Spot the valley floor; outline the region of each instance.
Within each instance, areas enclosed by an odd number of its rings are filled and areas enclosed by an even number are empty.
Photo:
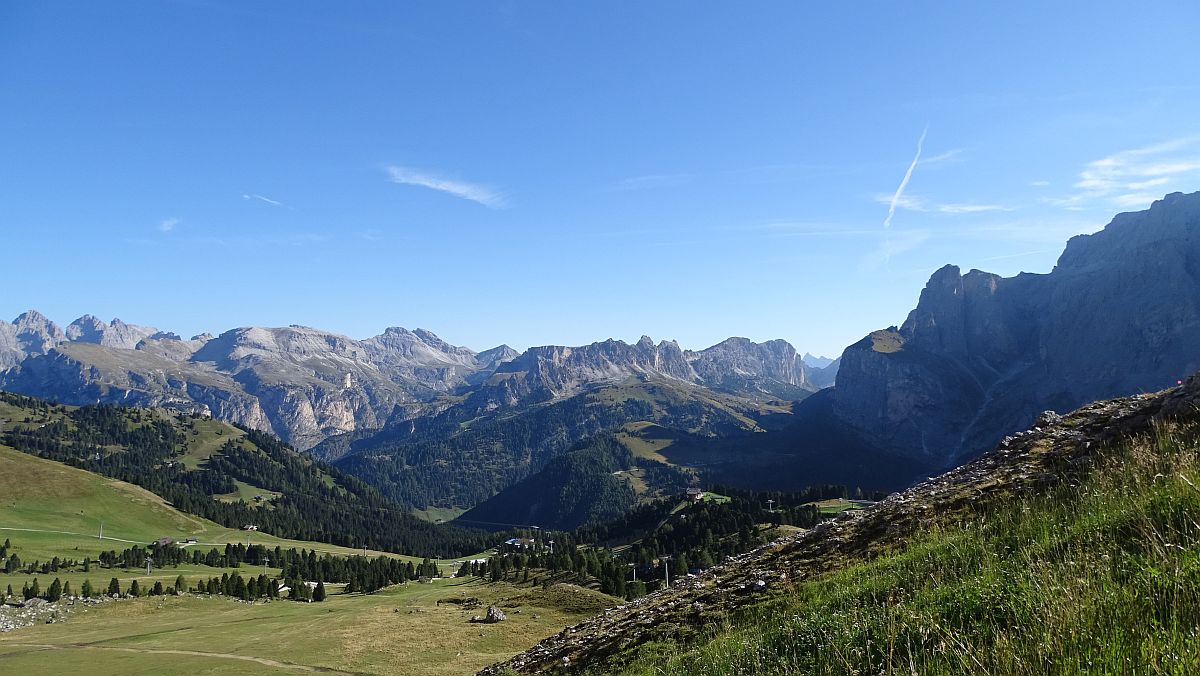
[[[543,637],[602,608],[610,600],[598,594],[562,584],[545,589],[450,579],[427,584],[399,585],[371,595],[331,594],[324,603],[273,602],[245,603],[222,598],[162,596],[110,602],[74,609],[64,621],[21,629],[0,635],[0,673],[29,675],[70,673],[111,674],[219,674],[324,672],[328,673],[466,675],[529,647]],[[507,614],[507,621],[495,624],[471,623],[472,615],[482,615],[489,604],[498,604]],[[483,607],[467,608],[445,599],[478,597]]]

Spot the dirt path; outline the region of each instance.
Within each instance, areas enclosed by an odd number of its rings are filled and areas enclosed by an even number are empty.
[[[340,674],[348,676],[356,676],[357,672],[348,672],[329,668],[277,661],[265,658],[224,653],[216,653],[187,650],[134,648],[96,645],[92,644],[63,644],[59,645],[45,644],[11,643],[3,642],[0,646],[14,646],[31,649],[29,651],[79,649],[113,651],[140,654],[159,654],[193,656],[246,661],[274,668],[321,673]],[[30,651],[20,652],[0,653],[0,661],[9,656],[23,654]]]
[[[55,530],[8,527],[0,527],[0,530],[9,531],[34,532],[42,533],[61,534],[90,538],[95,536],[87,534]],[[97,539],[136,544],[145,544],[137,540],[130,540],[105,536]]]

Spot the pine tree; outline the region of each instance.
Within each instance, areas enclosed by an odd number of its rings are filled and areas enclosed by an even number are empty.
[[[90,579],[85,579],[81,587],[81,595],[85,598],[92,598],[94,591]]]
[[[108,596],[112,597],[121,596],[120,584],[119,580],[114,576],[110,581],[106,592]]]
[[[6,598],[10,598],[14,596],[14,592],[11,584],[7,585]]]
[[[64,584],[62,591],[62,596],[69,598],[74,596],[71,586],[69,581]]]
[[[164,588],[160,580],[156,580],[150,592],[150,595],[155,596],[160,596],[164,594]]]
[[[183,575],[179,575],[175,582],[174,588],[176,594],[184,594],[187,590],[187,586],[186,581]]]
[[[312,595],[312,600],[318,602],[323,602],[326,598],[326,590],[323,581],[319,581],[317,586]]]
[[[140,585],[136,579],[131,582],[128,593],[133,597],[137,597],[141,596],[141,592]]]
[[[27,600],[28,599],[36,598],[41,596],[41,591],[38,579],[34,577]]]

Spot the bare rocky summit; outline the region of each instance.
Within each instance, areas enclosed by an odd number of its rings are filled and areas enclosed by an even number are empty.
[[[1007,278],[974,269],[965,274],[949,264],[933,274],[904,325],[875,332],[844,350],[833,393],[835,415],[878,448],[937,466],[947,467],[988,448],[1009,431],[1027,426],[1042,409],[1069,410],[1091,401],[1160,389],[1200,368],[1200,195],[1173,193],[1142,212],[1119,214],[1103,231],[1070,239],[1053,272]]]

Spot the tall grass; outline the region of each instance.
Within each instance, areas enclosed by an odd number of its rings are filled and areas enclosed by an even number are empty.
[[[788,594],[734,614],[685,645],[662,643],[645,645],[624,664],[623,674],[1036,674],[1059,673],[1144,674],[1199,674],[1200,662],[1200,434],[1194,428],[1166,430],[1112,450],[1084,481],[1058,487],[1051,494],[980,508],[949,525],[923,534],[901,551],[803,584]]]

